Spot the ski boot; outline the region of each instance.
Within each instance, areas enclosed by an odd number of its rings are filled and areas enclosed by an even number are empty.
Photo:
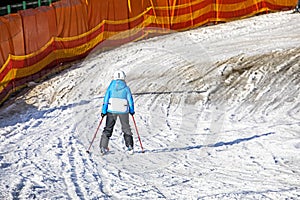
[[[130,155],[133,155],[134,153],[133,147],[129,146],[127,149],[127,153]]]
[[[109,150],[108,148],[101,147],[100,150],[100,152],[102,156],[107,154]]]

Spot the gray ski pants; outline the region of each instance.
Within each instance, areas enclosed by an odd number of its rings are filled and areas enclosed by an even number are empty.
[[[101,149],[103,147],[107,149],[109,140],[112,135],[114,126],[118,118],[120,119],[122,131],[124,134],[124,138],[126,147],[130,147],[129,146],[133,147],[133,138],[129,122],[129,115],[128,113],[124,114],[119,114],[107,113],[106,120],[106,125],[102,133],[100,143],[100,147]]]

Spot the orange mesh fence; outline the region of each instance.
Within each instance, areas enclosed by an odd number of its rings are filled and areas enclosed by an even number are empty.
[[[57,36],[57,28],[56,23],[55,10],[51,7],[40,7],[36,9],[31,9],[20,11],[19,12],[22,18],[24,34],[25,50],[26,55],[33,53],[45,46],[50,40],[53,37]]]
[[[151,36],[167,33],[173,30],[180,31],[197,27],[211,22],[227,21],[252,16],[258,13],[294,8],[298,0],[174,0],[129,0],[125,1],[115,0],[62,0],[54,3],[49,7],[43,7],[21,11],[19,13],[0,17],[0,105],[14,91],[26,85],[29,81],[37,80],[56,70],[60,70],[60,63],[82,58],[93,50],[111,48],[132,41]]]
[[[85,1],[77,0],[62,0],[52,4],[55,10],[56,14],[57,31],[58,35],[57,36],[62,38],[67,37],[77,36],[86,32],[89,30],[88,23],[88,16],[87,9]]]

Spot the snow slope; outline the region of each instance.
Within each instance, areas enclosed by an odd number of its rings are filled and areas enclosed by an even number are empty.
[[[300,66],[300,15],[283,12],[279,12],[218,25],[204,27],[185,32],[175,33],[128,44],[110,51],[99,53],[94,52],[87,58],[60,74],[42,83],[31,83],[28,91],[0,108],[0,199],[300,199]],[[135,118],[145,151],[142,153],[135,132],[135,155],[127,155],[124,151],[124,143],[119,123],[117,123],[109,145],[111,153],[103,158],[99,154],[99,142],[102,126],[91,149],[91,154],[86,153],[98,125],[103,95],[116,68],[124,70],[127,75],[127,82],[134,94],[136,110]]]

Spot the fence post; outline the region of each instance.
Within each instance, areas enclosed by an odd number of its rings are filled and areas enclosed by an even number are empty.
[[[11,6],[9,5],[7,5],[7,14],[11,14]]]
[[[23,1],[23,10],[26,10],[26,1]]]
[[[38,7],[42,6],[41,5],[41,0],[38,0]]]

